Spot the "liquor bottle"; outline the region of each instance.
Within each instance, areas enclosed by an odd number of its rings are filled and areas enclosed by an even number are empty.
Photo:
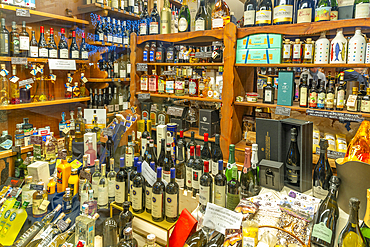
[[[255,23],[258,27],[259,26],[271,25],[272,21],[272,4],[271,0],[263,0],[258,3],[256,11],[256,19]]]
[[[329,189],[329,181],[333,174],[332,170],[330,166],[327,158],[328,140],[324,139],[320,139],[320,157],[314,169],[313,178],[313,195],[321,199],[325,198],[327,196]]]
[[[348,64],[358,64],[365,63],[365,55],[364,57],[366,45],[366,40],[361,31],[361,27],[356,27],[355,34],[349,41],[348,46]],[[370,2],[365,4],[369,7],[368,10],[370,13]],[[357,45],[360,44],[362,45]]]
[[[135,150],[133,145],[132,136],[133,135],[128,135],[128,146],[126,147],[125,160],[126,165],[126,169],[131,169],[133,165]]]
[[[317,92],[318,94],[316,84],[313,80],[314,79],[310,79],[311,84],[310,82],[311,88],[309,90],[309,108],[317,108]]]
[[[330,63],[333,64],[341,64],[346,63],[347,59],[347,55],[348,41],[344,36],[343,33],[343,29],[338,29],[335,38],[331,41],[330,46],[331,44],[330,55]]]
[[[158,77],[155,70],[153,70],[152,73],[153,74],[149,76],[148,80],[149,92],[152,93],[157,93]]]
[[[247,0],[244,4],[244,16],[243,14],[244,20],[243,27],[250,27],[255,25],[256,12],[257,6],[257,1],[255,0]]]
[[[211,175],[209,173],[209,161],[205,159],[204,164],[204,172],[201,176],[199,180],[200,180],[200,186],[199,198],[200,210],[205,213],[206,207],[208,202],[212,203],[213,195],[212,196],[213,188],[213,179]]]
[[[143,10],[140,16],[140,22],[139,35],[147,35],[149,34],[148,27],[148,22],[147,24],[148,18],[147,1],[144,0],[144,5]]]
[[[164,183],[162,181],[162,168],[158,166],[157,171],[157,181],[153,184],[152,193],[152,211],[151,209],[152,220],[156,222],[160,222],[164,220],[165,214],[165,197],[166,199],[165,187]]]
[[[207,11],[205,5],[205,0],[200,0],[200,5],[196,14],[195,19],[195,31],[203,31],[207,29],[208,25]]]
[[[203,161],[207,161],[212,162],[212,158],[210,149],[208,141],[208,137],[209,135],[208,133],[204,133],[204,142],[203,147],[201,151],[201,158]]]
[[[19,82],[18,84],[19,79],[16,75],[16,65],[13,64],[12,67],[12,77],[9,79],[11,80],[10,87],[10,91],[9,96],[11,105],[12,104],[19,104],[20,102],[20,98],[19,100],[20,95],[19,88]]]
[[[213,199],[214,204],[219,205],[217,206],[225,207],[226,205],[226,197],[227,181],[226,177],[223,172],[223,160],[219,160],[218,163],[218,173],[215,175],[214,180],[214,201]]]
[[[30,43],[29,38],[29,34],[27,32],[26,27],[26,23],[24,20],[22,23],[22,30],[19,35],[20,47],[20,56],[22,57],[26,57],[28,56]]]
[[[370,112],[370,88],[367,88],[366,91],[366,95],[362,97],[361,102],[361,112],[368,113]]]
[[[64,244],[75,232],[75,224],[73,224],[68,230],[63,233],[60,234],[55,237],[52,241],[49,246],[52,247],[57,247]]]
[[[257,182],[255,178],[255,175],[252,168],[251,167],[251,148],[247,147],[249,148],[245,148],[245,154],[244,167],[241,174],[240,180],[241,192],[240,190],[241,196],[241,198],[246,198],[251,197],[257,195],[255,192],[255,187],[257,186]]]
[[[315,22],[320,21],[329,21],[330,19],[331,4],[329,0],[319,0],[318,2],[317,0],[315,11]]]
[[[70,47],[70,58],[73,59],[77,59],[81,58],[79,56],[79,52],[80,54],[78,46],[76,42],[76,32],[74,31],[72,31],[72,41]]]
[[[29,52],[28,56],[31,57],[37,58],[39,56],[38,45],[37,41],[35,37],[35,31],[32,31],[31,40],[29,46]],[[1,34],[1,29],[0,31],[0,36]]]
[[[185,167],[186,159],[186,151],[185,146],[186,148],[186,143],[184,139],[181,139],[181,130],[180,133],[180,139],[178,140],[177,147],[176,166],[175,164],[176,172],[176,182],[179,186],[180,188],[184,188],[185,186],[185,181],[186,171]]]
[[[140,81],[140,86],[141,92],[148,92],[148,76],[146,72],[143,72],[145,73],[141,76]]]
[[[122,206],[125,201],[127,200],[128,196],[128,191],[127,193],[128,188],[127,183],[128,175],[125,169],[125,159],[126,158],[122,157],[120,159],[120,169],[116,176],[115,181],[116,179],[115,186],[115,201],[117,205]]]
[[[234,210],[239,203],[240,200],[239,189],[240,184],[238,180],[238,169],[236,165],[231,168],[231,179],[232,180],[228,181],[227,188],[227,195],[226,208],[230,210]]]
[[[165,211],[166,221],[173,223],[178,219],[179,211],[179,186],[177,182],[175,180],[176,174],[176,170],[175,168],[171,168],[171,178],[170,183],[168,183],[165,189]]]
[[[69,53],[68,49],[68,45],[65,39],[65,29],[63,28],[61,28],[61,37],[58,46],[59,54],[59,58],[62,59],[67,59],[69,58],[68,53]]]
[[[331,0],[331,4],[330,17],[330,21],[334,20],[338,20],[339,13],[338,2],[337,0]]]
[[[163,178],[168,184],[170,181],[170,169],[173,168],[174,168],[174,162],[172,158],[172,145],[169,143],[167,143],[166,146],[166,155],[164,159],[163,174]]]
[[[132,232],[132,228],[130,227],[129,227],[124,230],[124,238],[120,240],[119,244],[118,242],[118,247],[124,247],[128,246],[133,247],[138,247],[137,239],[133,238]]]
[[[9,56],[9,32],[6,28],[5,23],[5,18],[1,18],[0,38],[0,56]]]
[[[337,223],[339,216],[339,211],[338,207],[337,202],[338,191],[340,183],[340,179],[335,176],[331,176],[330,183],[329,192],[325,199],[321,203],[318,210],[315,215],[313,226],[311,233],[311,242],[319,246],[334,246],[335,239],[335,235]],[[324,231],[331,234],[326,235],[322,235],[323,230]]]
[[[82,240],[86,242],[87,243],[86,247],[92,247],[96,245],[94,245],[95,229],[95,221],[99,216],[99,214],[96,214],[92,217],[87,216],[87,211],[88,209],[85,204],[85,209],[82,213],[81,215],[77,216],[75,220],[76,224],[75,229],[75,244],[77,245],[80,240]]]
[[[234,144],[230,144],[229,149],[229,157],[225,174],[228,181],[230,181],[232,178],[232,167],[236,167],[235,156],[235,146]]]
[[[145,206],[145,193],[143,193],[145,189],[145,180],[143,176],[141,175],[142,173],[142,163],[138,161],[137,166],[137,174],[134,179],[133,182],[133,189],[131,193],[130,191],[130,197],[132,197],[132,208],[134,213],[139,213],[137,214],[144,212]]]
[[[40,38],[38,44],[38,57],[43,58],[48,58],[48,45],[45,39],[44,34],[44,26],[40,26]]]
[[[106,176],[106,164],[101,164],[101,168],[102,172],[100,180],[98,186],[98,208],[101,209],[108,208],[108,192],[109,194],[108,184]]]
[[[111,203],[115,201],[116,185],[116,174],[117,174],[114,170],[114,158],[111,158],[110,161],[110,171],[107,176],[108,182],[108,202]]]
[[[207,235],[204,228],[201,228],[201,229],[197,231],[194,233],[189,237],[188,238],[185,243],[185,246],[204,246],[206,245],[208,240]]]
[[[296,22],[297,23],[307,23],[314,22],[315,16],[315,1],[309,0],[299,0],[297,3]]]
[[[17,28],[16,23],[14,20],[12,23],[12,30],[10,33],[10,56],[12,56],[16,57],[20,55],[20,42],[19,35],[17,31]]]
[[[212,20],[212,29],[222,29],[229,21],[230,23],[230,10],[227,4],[222,0],[218,0],[215,4],[211,14]]]
[[[191,29],[191,18],[190,11],[188,5],[188,0],[183,0],[180,10],[178,18],[178,31],[181,32],[189,32]]]
[[[293,17],[294,1],[290,0],[284,1],[286,0],[275,0],[273,15],[274,13],[273,19],[273,23],[274,25],[287,24],[292,24],[293,22]]]
[[[346,226],[342,229],[338,238],[338,247],[352,246],[355,247],[363,247],[367,246],[366,241],[363,236],[360,229],[359,224],[358,214],[359,206],[360,202],[358,198],[352,197],[349,201],[349,218],[347,223]]]
[[[307,82],[308,74],[303,74],[302,77],[301,83],[299,87],[299,106],[307,108],[308,106],[308,87]]]
[[[71,166],[68,162],[66,158],[67,156],[67,151],[68,150],[64,149],[62,151],[62,157],[61,163],[56,166],[57,170],[57,192],[60,193],[65,191],[65,190],[68,186],[68,179],[71,173]]]
[[[317,108],[319,109],[323,109],[325,108],[325,104],[326,94],[324,87],[324,82],[322,82],[319,78],[318,80],[318,84],[320,84],[320,87],[318,91],[317,92]]]
[[[42,190],[36,190],[36,191],[33,195],[32,214],[34,218],[38,218],[43,217],[46,215],[47,211],[47,207],[45,208],[40,208],[41,205],[44,200],[47,200],[48,196],[47,197],[47,192],[45,189],[40,189]],[[43,183],[42,181],[37,184],[41,187],[42,186],[44,186],[44,182]]]
[[[157,8],[157,2],[158,1],[154,0],[154,4],[153,8],[149,17],[151,20],[149,24],[149,35],[161,34],[160,33],[160,27],[161,23],[160,22],[160,17]]]
[[[70,188],[66,188],[65,195],[64,193],[62,200],[63,198],[62,205],[63,211],[66,215],[67,214],[71,213],[72,209],[72,197],[71,193]]]
[[[188,160],[187,158],[186,167],[186,178],[185,189],[192,191],[192,187],[193,171],[193,166],[195,161],[194,152],[195,146],[190,146],[190,154]]]
[[[104,41],[104,32],[102,26],[101,20],[101,16],[99,15],[98,14],[97,25],[96,23],[95,34],[95,41],[101,42]]]
[[[196,148],[196,158],[194,161],[192,171],[192,184],[193,196],[195,197],[198,192],[199,194],[200,184],[200,178],[203,172],[203,162],[201,159],[200,145],[197,145]]]
[[[111,20],[109,16],[108,16],[106,21],[105,30],[105,36],[107,37],[107,41],[108,43],[112,43],[113,41],[113,34]]]
[[[293,56],[292,62],[295,63],[301,63],[302,59],[302,45],[300,41],[300,39],[295,39],[295,43],[293,45],[293,54],[292,58]]]
[[[80,201],[84,203],[80,203],[83,205],[87,205],[88,207],[87,215],[91,217],[97,212],[98,208],[98,202],[93,198],[94,194],[94,192],[91,188],[88,192],[88,199],[85,201]],[[83,212],[82,207],[81,205],[81,212]]]
[[[20,202],[18,204],[16,201],[15,205],[19,205],[10,212],[10,215],[8,220],[6,221],[0,234],[0,240],[2,244],[11,245],[12,245],[17,236],[21,229],[28,216],[26,209],[29,203],[30,202],[24,202],[21,207],[21,208],[18,209]]]
[[[272,85],[272,79],[273,78],[269,77],[267,79],[267,84],[263,89],[263,103],[274,104],[275,96],[275,89]]]
[[[334,110],[334,102],[335,96],[334,81],[330,81],[329,85],[327,89],[326,96],[326,109],[329,110]]]
[[[314,61],[314,42],[311,38],[307,38],[305,43],[303,45],[303,51],[302,62],[304,63],[308,63],[312,64]]]
[[[70,190],[72,197],[78,193],[79,192],[79,188],[78,183],[79,185],[78,171],[77,169],[72,169],[71,172],[71,174],[68,179],[68,188],[70,188]]]
[[[354,17],[355,19],[362,18],[366,18],[370,17],[370,5],[369,1],[365,0],[356,0],[354,4],[355,4],[354,9]]]
[[[97,158],[95,161],[94,159],[95,167],[95,171],[92,176],[92,188],[94,192],[94,200],[98,201],[98,188],[99,182],[102,176],[99,167],[99,161]]]
[[[103,223],[103,246],[106,247],[110,247],[117,246],[117,223],[114,218],[108,217]]]
[[[336,104],[336,110],[340,110],[340,111],[344,109],[345,102],[345,98],[346,90],[344,84],[344,72],[341,72],[340,74],[340,78],[339,85],[337,89]]]
[[[291,141],[289,149],[287,155],[285,163],[286,163],[286,174],[288,183],[299,187],[300,185],[300,154],[298,149],[297,140],[297,129],[292,127],[291,132]]]
[[[130,209],[131,202],[127,201],[126,200],[123,204],[123,211],[120,213],[119,218],[119,222],[118,227],[119,225],[119,230],[118,234],[120,239],[124,237],[124,230],[132,227],[133,214],[132,213],[129,209]]]
[[[326,38],[325,33],[326,32],[322,32],[319,38],[315,43],[315,58],[314,63],[317,64],[328,64],[329,62],[329,49],[330,43],[328,39]]]

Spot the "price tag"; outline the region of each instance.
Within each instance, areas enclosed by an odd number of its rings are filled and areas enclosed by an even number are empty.
[[[50,201],[46,200],[42,200],[44,201],[40,204],[39,209],[44,211],[44,209],[45,211],[50,203]]]
[[[16,16],[23,17],[30,17],[30,13],[29,9],[16,9]]]
[[[136,66],[136,70],[139,71],[143,71],[141,72],[148,71],[148,65],[145,63],[137,63]]]
[[[80,179],[85,179],[89,181],[91,180],[91,174],[87,172],[82,170],[80,173]]]
[[[212,44],[212,46],[222,46],[222,42],[220,41],[213,41]]]
[[[15,83],[19,81],[19,77],[16,76],[12,76],[10,79],[11,82]]]
[[[27,65],[27,58],[25,57],[12,57],[11,59],[11,63],[15,65]]]
[[[0,75],[4,77],[8,75],[9,72],[5,69],[2,69],[0,73]]]
[[[63,232],[68,228],[69,224],[65,222],[65,221],[61,219],[61,221],[60,219],[57,223],[57,227],[62,231],[60,232]]]
[[[33,80],[32,78],[28,78],[30,79],[23,80],[19,82],[19,87],[26,86],[24,85],[29,85],[35,82]]]
[[[44,186],[43,185],[31,184],[30,185],[30,190],[44,190]]]
[[[243,215],[240,213],[235,212],[216,205],[208,202],[207,205],[206,212],[204,216],[203,223],[203,225],[212,228],[210,229],[214,229],[219,232],[225,232],[225,229],[240,229],[240,226],[242,221]]]
[[[275,114],[286,116],[288,116],[289,117],[291,113],[291,108],[284,107],[278,106],[276,106]]]
[[[52,81],[56,81],[56,75],[52,74],[50,74],[50,78]]]
[[[138,94],[138,99],[141,100],[145,100],[150,99],[151,95],[150,97],[150,93],[140,93],[142,94]]]
[[[89,80],[85,77],[82,77],[82,82],[87,83],[88,81]]]
[[[49,69],[56,70],[76,70],[76,62],[75,60],[61,59],[48,59],[49,67]]]

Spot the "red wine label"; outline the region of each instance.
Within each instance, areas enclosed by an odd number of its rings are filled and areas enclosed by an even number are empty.
[[[298,10],[297,19],[297,23],[310,23],[312,18],[312,8],[303,8],[305,9],[300,9]]]

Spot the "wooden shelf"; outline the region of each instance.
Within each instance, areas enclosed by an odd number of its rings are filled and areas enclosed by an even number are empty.
[[[213,30],[199,31],[187,32],[167,34],[149,35],[141,36],[137,36],[137,44],[141,44],[145,42],[152,41],[159,41],[175,43],[209,43],[213,41],[222,40],[223,38],[224,32],[223,28],[218,30]]]
[[[128,78],[86,78],[88,79],[88,83],[101,83],[118,82],[128,82],[131,80]]]
[[[251,145],[247,145],[245,140],[244,139],[242,140],[236,144],[235,145],[235,149],[236,151],[240,151],[244,152],[246,147],[251,147],[249,148],[253,147]]]
[[[199,130],[200,129],[196,128],[193,127],[188,130],[184,132],[184,137],[191,138],[191,131],[194,131],[195,133],[194,137],[195,137],[196,140],[200,140],[204,141],[204,137],[200,135],[199,134]],[[215,137],[210,137],[208,138],[209,142],[215,142]],[[156,131],[156,127],[155,129],[153,126],[152,131]],[[177,135],[180,135],[180,131],[179,132],[178,130]]]
[[[370,64],[305,64],[301,63],[297,64],[293,63],[282,63],[278,64],[235,64],[236,67],[312,67],[331,68],[361,68],[370,67]]]
[[[12,150],[8,150],[10,151],[4,151],[0,152],[0,159],[11,157],[16,155],[17,154],[16,152],[12,152]],[[21,152],[22,154],[25,153],[32,151],[33,151],[33,145],[28,145],[30,146],[26,146],[21,148]]]
[[[90,100],[90,97],[83,97],[83,98],[63,99],[62,99],[51,101],[37,102],[33,103],[17,104],[5,106],[0,106],[0,110],[10,110],[19,109],[30,108],[46,106],[56,105],[74,103],[81,102],[85,102]]]
[[[87,42],[88,45],[103,46],[111,46],[122,47],[126,48],[128,47],[127,45],[117,44],[106,42],[103,44],[103,42],[99,41],[91,41]]]
[[[221,102],[223,101],[219,99],[205,98],[196,97],[184,96],[179,96],[168,94],[164,94],[150,93],[151,97],[171,98],[180,99],[193,100],[198,101],[215,102]],[[144,93],[137,93],[137,95],[142,94],[146,94]]]
[[[28,63],[29,62],[44,63],[48,63],[48,58],[27,58]],[[10,62],[12,58],[13,57],[0,57],[0,61],[3,62]],[[89,63],[89,60],[75,60],[77,64],[78,63]]]
[[[101,11],[106,11],[102,13],[105,16],[115,17],[129,19],[133,20],[137,20],[140,19],[140,16],[135,14],[130,13],[126,11],[106,6],[102,4],[94,3],[91,4],[83,5],[78,6],[78,10],[80,14]]]
[[[293,106],[280,106],[283,107],[290,108],[295,111],[304,112],[306,112],[307,109],[318,111],[327,111],[341,113],[355,114],[362,115],[362,117],[370,117],[370,113],[354,112],[350,112],[345,110],[341,111],[333,110],[317,109],[305,108],[299,107],[298,102],[293,102]],[[234,102],[235,105],[244,106],[256,107],[269,108],[277,108],[275,107],[279,105],[274,104],[270,104],[262,103],[262,100],[258,100],[258,102],[257,103],[241,102]]]
[[[260,26],[243,28],[238,28],[237,33],[237,38],[243,38],[247,36],[252,34],[265,33],[274,33],[288,35],[296,36],[317,34],[324,31],[335,30],[341,28],[369,27],[370,27],[370,18],[362,18],[360,19],[349,19],[332,21],[316,22],[295,24],[277,25]]]
[[[12,21],[17,21],[18,25],[20,25],[21,21],[25,20],[28,24],[32,23],[36,23],[46,21],[50,24],[50,22],[54,23],[56,22],[66,24],[75,25],[73,24],[82,25],[89,25],[89,22],[85,20],[74,18],[58,15],[45,12],[38,11],[21,7],[8,5],[4,4],[0,4],[0,10],[4,15],[5,13],[5,18],[7,23],[11,24]],[[17,9],[22,9],[28,11],[29,11],[30,17],[20,17],[15,14]]]
[[[161,66],[222,66],[225,64],[223,63],[147,63],[148,65]]]

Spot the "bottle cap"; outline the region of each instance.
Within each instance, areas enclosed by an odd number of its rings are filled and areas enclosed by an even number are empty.
[[[224,168],[223,164],[223,160],[219,160],[218,163],[218,168],[219,170],[223,170],[223,166]]]
[[[125,158],[124,157],[120,157],[120,167],[125,167]]]
[[[150,244],[154,244],[156,240],[156,236],[154,234],[151,234],[147,235],[147,243]]]
[[[137,172],[140,173],[142,172],[142,162],[138,161],[140,162],[137,162]]]
[[[209,161],[204,161],[204,172],[209,172]]]
[[[170,177],[171,179],[175,179],[176,177],[176,169],[175,168],[171,168],[170,171],[171,176]]]
[[[150,161],[150,166],[154,172],[155,170],[155,162],[153,161],[151,163]]]
[[[252,151],[258,151],[258,144],[252,144]]]
[[[157,178],[161,178],[162,176],[162,167],[157,167]]]

